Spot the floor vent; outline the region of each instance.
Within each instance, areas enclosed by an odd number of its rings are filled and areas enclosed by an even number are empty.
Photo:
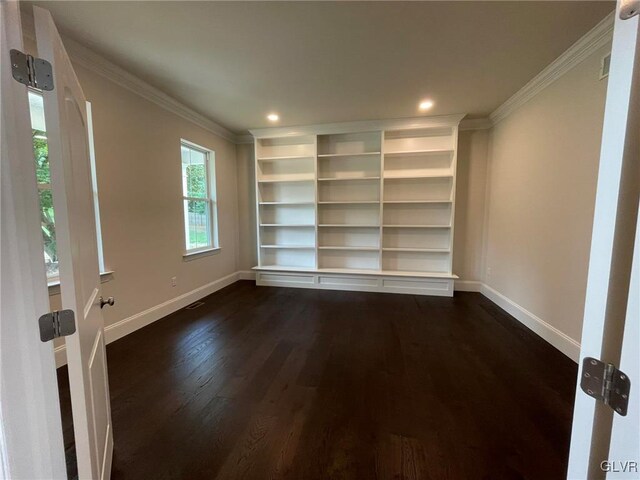
[[[190,310],[195,309],[205,304],[201,301],[197,301],[185,307],[185,309]]]

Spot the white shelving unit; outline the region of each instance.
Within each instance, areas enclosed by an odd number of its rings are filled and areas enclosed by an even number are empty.
[[[376,122],[362,122],[290,128],[275,128],[251,131],[255,138],[258,251],[257,283],[263,285],[452,296],[455,276],[452,270],[458,124],[464,115],[442,117],[426,117]]]

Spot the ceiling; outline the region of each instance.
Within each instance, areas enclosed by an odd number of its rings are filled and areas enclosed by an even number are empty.
[[[467,113],[471,119],[487,116],[615,8],[615,2],[594,1],[350,2],[238,2],[60,1],[36,3],[50,10],[62,32],[212,120],[237,133],[273,125],[265,119],[268,112],[279,112],[281,126],[416,116],[419,99],[430,98],[436,103],[428,115]]]

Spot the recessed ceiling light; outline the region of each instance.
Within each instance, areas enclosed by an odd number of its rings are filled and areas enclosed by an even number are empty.
[[[267,115],[267,119],[272,122],[275,122],[279,120],[279,115],[275,113],[272,113]]]
[[[420,110],[425,111],[430,109],[434,106],[434,102],[431,100],[424,100],[420,102],[419,107]]]

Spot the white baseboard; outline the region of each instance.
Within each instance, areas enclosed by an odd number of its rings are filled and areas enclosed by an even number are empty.
[[[105,327],[105,339],[107,344],[117,340],[174,312],[241,279],[244,272],[236,272],[174,298],[112,324]],[[56,362],[56,368],[66,364],[66,348],[64,344],[55,348],[54,351]]]
[[[109,326],[105,327],[105,342],[110,343],[160,319],[178,310],[239,280],[255,280],[256,274],[252,271],[239,271],[234,273],[129,317]],[[455,291],[479,292],[502,308],[528,328],[573,360],[578,363],[580,351],[580,344],[565,334],[491,287],[479,281],[461,280],[456,280],[454,286]],[[66,364],[66,349],[64,344],[54,349],[55,358],[57,367]]]
[[[66,365],[67,361],[66,356],[66,347],[64,344],[58,346],[54,348],[54,353],[56,365],[56,369],[57,368],[61,366]]]
[[[519,305],[496,290],[486,284],[482,284],[481,289],[481,293],[493,302],[506,311],[531,330],[563,353],[577,363],[579,359],[581,347],[579,343],[559,330]]]
[[[475,292],[479,292],[506,311],[521,323],[573,360],[578,363],[580,351],[580,344],[565,334],[491,287],[479,281],[475,281],[457,280],[454,287],[456,291]]]
[[[254,271],[238,271],[239,279],[242,280],[255,280],[256,278],[256,272]]]
[[[482,282],[478,281],[466,280],[456,280],[454,283],[454,291],[475,292],[481,292]]]

